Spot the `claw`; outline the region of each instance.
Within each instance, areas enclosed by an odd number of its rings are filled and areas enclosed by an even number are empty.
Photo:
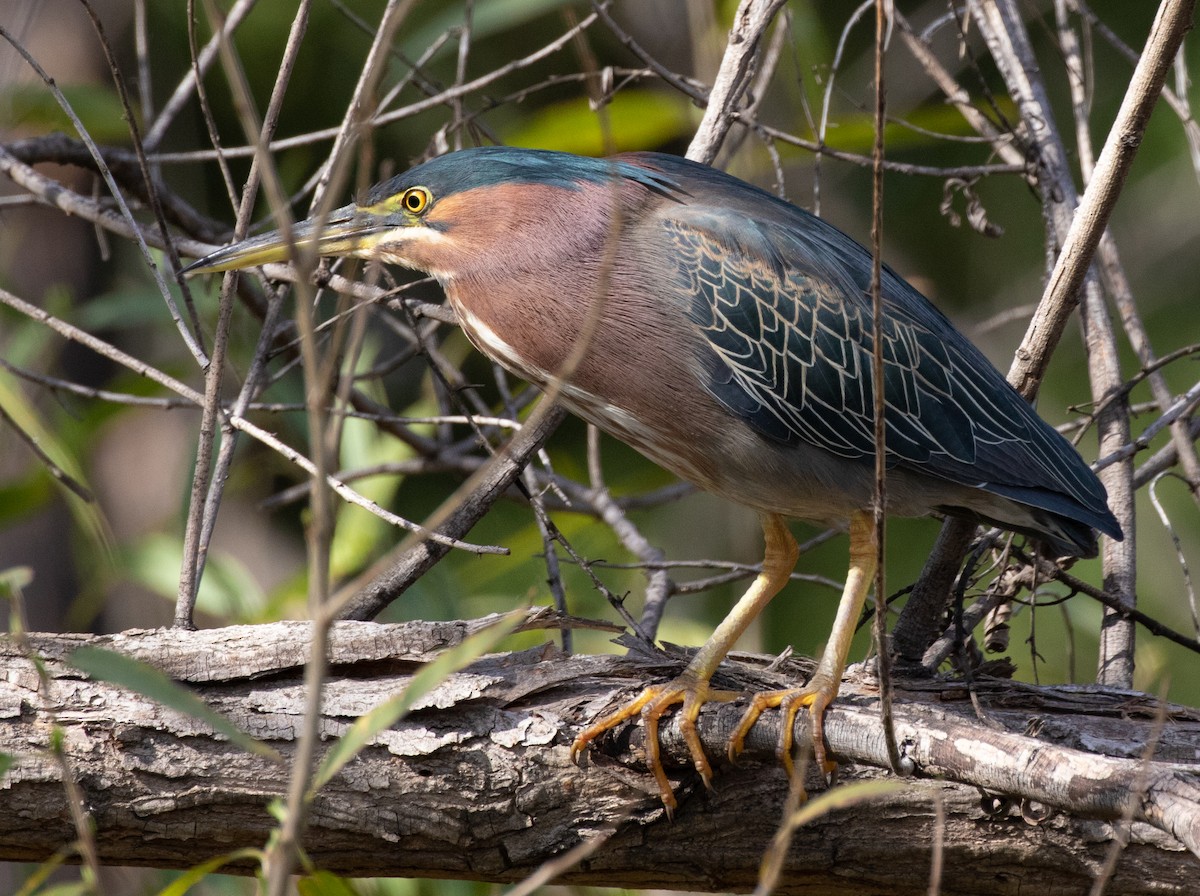
[[[680,728],[694,765],[706,786],[711,787],[712,771],[695,726],[701,706],[708,701],[729,701],[741,696],[735,692],[712,690],[709,681],[724,657],[759,612],[784,585],[797,559],[798,549],[781,516],[766,513],[762,518],[766,549],[761,573],[677,679],[665,685],[649,687],[624,707],[594,723],[575,738],[570,752],[574,760],[597,736],[636,716],[642,717],[647,737],[647,760],[669,814],[676,807],[676,799],[661,762],[658,729],[659,720],[670,707],[681,703]],[[850,520],[851,565],[829,642],[812,679],[804,688],[767,692],[754,696],[727,748],[731,760],[742,750],[747,733],[766,708],[782,707],[785,725],[778,746],[779,757],[791,777],[795,775],[791,755],[795,716],[801,707],[809,707],[815,757],[826,772],[834,768],[827,762],[823,732],[823,714],[837,694],[853,634],[875,567],[875,531],[871,516],[857,512]]]
[[[762,692],[753,695],[750,704],[729,741],[728,757],[732,763],[743,749],[746,736],[765,710],[778,707],[783,712],[782,726],[776,750],[777,757],[791,778],[796,774],[792,757],[795,718],[801,708],[808,708],[814,759],[825,774],[836,770],[836,763],[828,762],[823,731],[824,713],[837,695],[840,683],[824,676],[817,675],[802,688]]]
[[[661,799],[670,815],[678,805],[662,763],[658,731],[660,718],[674,705],[683,704],[680,713],[680,729],[694,766],[707,788],[711,789],[712,769],[701,743],[696,724],[701,707],[707,702],[728,702],[737,698],[739,693],[713,689],[707,680],[703,680],[685,670],[678,678],[666,684],[647,687],[633,700],[616,711],[598,720],[578,735],[572,744],[571,755],[573,761],[598,736],[637,716],[643,721],[646,737],[647,762],[658,786]]]

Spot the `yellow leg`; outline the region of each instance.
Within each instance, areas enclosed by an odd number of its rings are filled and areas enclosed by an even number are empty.
[[[595,737],[640,714],[645,725],[649,764],[658,784],[662,800],[669,812],[675,808],[676,801],[661,762],[658,738],[658,722],[667,709],[681,703],[680,728],[696,769],[707,786],[711,785],[712,771],[696,729],[696,721],[703,703],[713,701],[728,701],[741,696],[735,692],[713,690],[709,684],[712,675],[739,637],[767,604],[787,583],[798,558],[798,547],[782,517],[770,513],[761,517],[766,542],[762,570],[751,586],[680,675],[668,684],[648,687],[629,704],[596,722],[577,736],[570,748],[573,760]]]
[[[821,768],[827,770],[823,723],[824,712],[837,695],[846,665],[852,639],[877,567],[877,544],[873,518],[867,513],[856,513],[850,520],[850,568],[829,640],[812,678],[804,687],[756,694],[730,741],[729,756],[732,760],[742,750],[745,737],[766,708],[781,707],[785,716],[777,752],[789,775],[793,774],[792,752],[794,720],[801,707],[808,707],[815,760]]]

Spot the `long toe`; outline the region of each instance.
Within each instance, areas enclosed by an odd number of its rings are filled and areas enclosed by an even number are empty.
[[[740,696],[735,692],[713,690],[707,680],[702,680],[686,672],[667,684],[647,687],[633,700],[616,711],[600,719],[578,735],[572,744],[571,753],[574,760],[597,737],[631,719],[641,717],[646,730],[647,763],[657,783],[663,804],[671,812],[677,804],[670,782],[663,767],[658,731],[660,721],[675,705],[682,705],[680,724],[683,736],[693,763],[706,786],[711,786],[712,770],[699,738],[696,722],[703,705],[708,702],[728,702]]]
[[[821,676],[815,678],[801,688],[761,692],[753,696],[729,742],[728,751],[731,762],[744,749],[745,739],[764,711],[778,707],[782,713],[780,732],[775,754],[790,776],[794,777],[794,766],[792,758],[793,734],[796,716],[802,708],[808,708],[811,730],[814,759],[824,771],[829,772],[823,732],[824,713],[837,694],[839,683]]]

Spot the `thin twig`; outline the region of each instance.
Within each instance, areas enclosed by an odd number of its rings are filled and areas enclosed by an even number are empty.
[[[874,68],[875,84],[872,197],[872,264],[870,284],[873,320],[872,361],[874,446],[875,452],[873,522],[876,543],[875,604],[873,635],[876,651],[877,672],[881,695],[881,720],[892,771],[901,773],[900,753],[896,740],[892,709],[891,649],[887,638],[886,569],[887,448],[884,348],[884,313],[882,289],[883,189],[883,166],[886,119],[886,97],[885,64],[887,37],[891,27],[889,18],[890,0],[875,0]]]
[[[742,0],[739,4],[718,73],[709,96],[704,116],[689,146],[688,159],[712,164],[735,118],[736,109],[751,81],[750,73],[757,59],[760,42],[775,15],[784,4],[785,0]]]

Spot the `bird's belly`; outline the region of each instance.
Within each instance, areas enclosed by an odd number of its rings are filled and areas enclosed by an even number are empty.
[[[751,509],[825,525],[842,526],[855,511],[869,507],[873,497],[873,467],[869,464],[847,465],[821,449],[805,445],[785,446],[768,442],[737,419],[716,408],[702,436],[682,440],[677,433],[667,436],[662,426],[649,426],[628,410],[609,404],[601,405],[567,385],[562,388],[562,401],[571,411],[631,447],[665,469],[704,490]]]
[[[674,440],[663,438],[662,431],[646,424],[629,411],[611,404],[599,403],[591,396],[567,384],[563,384],[561,394],[564,405],[578,416],[631,447],[655,463],[689,482],[709,491],[716,491],[712,473],[706,464],[701,464],[681,451]]]

